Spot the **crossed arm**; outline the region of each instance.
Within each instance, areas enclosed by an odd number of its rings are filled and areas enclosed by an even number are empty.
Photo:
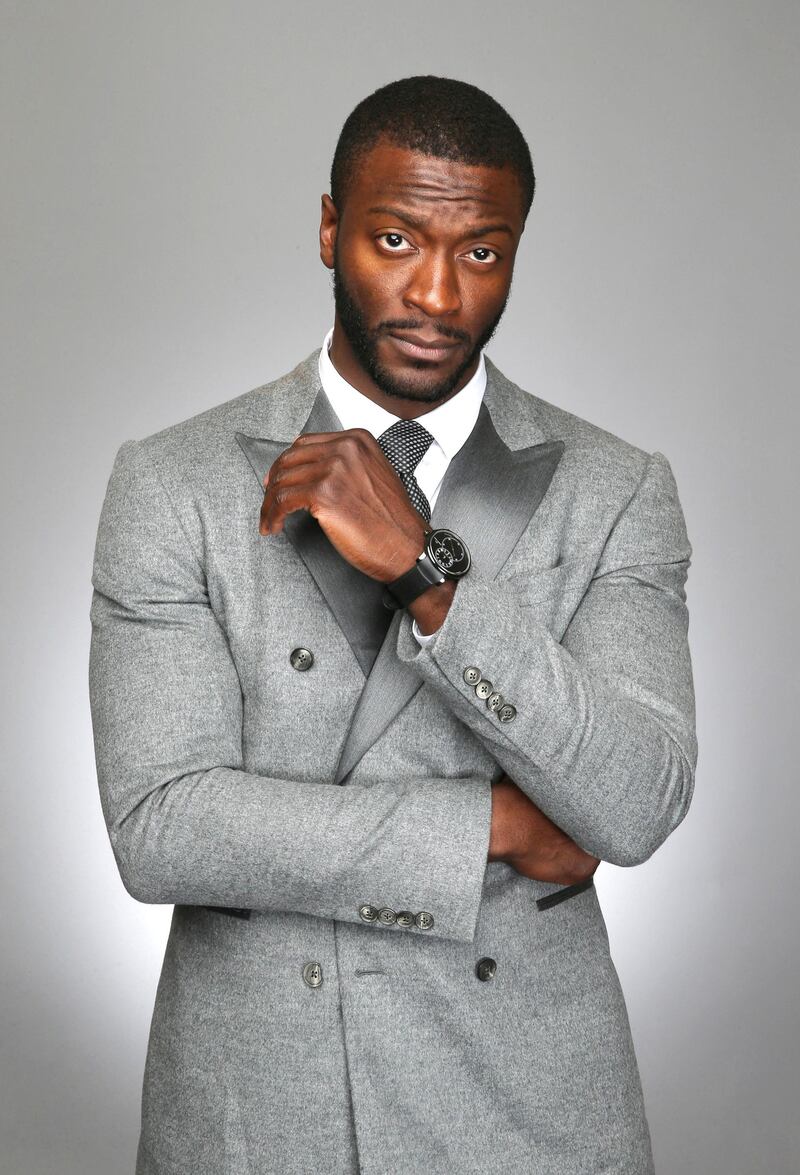
[[[226,637],[208,602],[198,521],[176,507],[143,444],[129,443],[119,453],[101,517],[95,564],[90,685],[99,781],[110,836],[125,885],[139,900],[300,911],[322,917],[358,921],[358,897],[437,912],[435,935],[472,941],[483,880],[478,861],[504,859],[528,876],[566,884],[586,875],[601,857],[628,865],[649,855],[681,819],[690,801],[694,761],[691,689],[681,588],[688,559],[664,459],[653,465],[638,494],[637,517],[624,518],[560,646],[529,614],[511,586],[462,581],[458,606],[447,608],[436,640],[424,651],[409,637],[421,673],[475,732],[509,775],[493,786],[485,778],[404,780],[341,788],[252,774],[242,765],[242,693]],[[369,462],[348,514],[319,499],[310,508],[335,545],[346,545],[346,531],[369,536],[368,557],[385,561],[360,568],[387,582],[409,567],[421,546],[421,526],[390,467]],[[523,644],[513,695],[531,704],[505,735],[456,686],[456,667],[474,635],[476,610],[485,616],[488,591],[495,620],[483,629],[484,648],[498,654]],[[304,478],[336,495],[330,469],[348,473],[345,456],[301,451],[313,438],[291,447],[302,459],[290,466],[288,483],[274,465],[261,518],[264,534],[280,527],[271,506],[295,510]],[[630,630],[611,656],[608,626],[614,616]],[[416,616],[424,632],[432,626],[421,608]]]
[[[408,609],[424,635],[444,631],[444,638],[414,652],[415,667],[487,746],[507,773],[494,789],[489,860],[506,860],[528,877],[567,884],[591,875],[602,858],[631,863],[648,857],[685,815],[693,789],[696,752],[693,691],[684,586],[691,552],[671,470],[663,455],[655,454],[607,546],[601,566],[560,646],[526,609],[524,599],[468,576],[457,588],[452,582],[431,588],[412,602]],[[260,522],[261,535],[278,533],[288,512],[308,508],[345,560],[380,582],[391,582],[412,565],[423,545],[423,523],[370,433],[360,430],[300,436],[276,461],[267,476]],[[501,730],[482,705],[463,704],[463,650],[474,646],[474,634],[480,634],[482,665],[506,661],[517,684],[513,696],[531,698],[524,720]],[[454,618],[448,623],[457,589],[461,594]],[[625,800],[629,802],[614,812],[615,794]],[[605,827],[597,827],[596,812],[604,817]]]
[[[267,477],[260,519],[260,534],[267,536],[280,532],[286,515],[299,508],[310,510],[341,555],[357,569],[382,582],[390,582],[412,566],[423,547],[425,527],[421,516],[411,505],[402,484],[372,436],[364,429],[300,436],[273,465]],[[529,878],[568,885],[593,875],[600,860],[585,851],[551,821],[505,774],[492,788],[492,809],[488,861],[504,861]],[[407,609],[426,636],[440,629],[454,598],[455,582],[449,581],[423,592]]]

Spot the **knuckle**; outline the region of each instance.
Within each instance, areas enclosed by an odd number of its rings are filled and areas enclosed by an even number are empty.
[[[331,456],[326,473],[321,480],[320,484],[326,487],[326,490],[332,490],[337,480],[342,477],[346,476],[351,464],[342,453],[338,452]]]
[[[329,474],[323,477],[316,485],[314,496],[317,500],[334,501],[337,495],[337,484],[335,476]]]

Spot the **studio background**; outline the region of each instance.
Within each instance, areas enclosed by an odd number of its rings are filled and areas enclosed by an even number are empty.
[[[522,387],[671,460],[695,551],[688,584],[700,751],[694,803],[685,822],[650,862],[629,871],[602,864],[596,879],[633,1027],[659,1175],[795,1175],[800,1168],[797,879],[797,444],[800,5],[776,2],[542,2],[379,5],[251,2],[7,2],[2,3],[2,430],[2,792],[0,796],[0,1172],[4,1175],[125,1175],[133,1170],[147,1031],[171,910],[136,904],[123,890],[106,836],[97,791],[87,693],[91,561],[98,516],[116,450],[125,439],[145,436],[280,375],[318,346],[333,317],[329,279],[316,253],[319,207],[338,130],[354,103],[387,80],[425,71],[482,85],[515,116],[532,147],[538,184],[506,317],[488,353]]]

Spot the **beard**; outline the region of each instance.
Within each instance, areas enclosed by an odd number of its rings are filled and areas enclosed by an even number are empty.
[[[421,330],[425,325],[422,319],[387,320],[370,329],[362,309],[345,282],[336,255],[334,255],[333,282],[334,301],[337,317],[359,364],[378,388],[388,396],[429,404],[436,404],[448,398],[477,356],[493,336],[506,307],[508,295],[495,317],[474,341],[468,332],[435,323],[435,332],[445,338],[455,340],[465,345],[464,359],[453,372],[442,378],[432,375],[430,384],[425,386],[392,373],[381,363],[378,354],[378,345],[382,337],[393,331]],[[420,370],[428,370],[426,360],[412,361],[411,365]]]

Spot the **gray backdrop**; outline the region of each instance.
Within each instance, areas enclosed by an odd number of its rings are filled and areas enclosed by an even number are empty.
[[[2,445],[3,576],[2,852],[0,1171],[5,1175],[123,1175],[132,1171],[146,1035],[170,910],[137,905],[123,890],[108,846],[96,789],[86,686],[91,557],[99,509],[116,447],[273,379],[319,344],[332,316],[329,282],[316,253],[318,210],[336,134],[354,102],[381,83],[414,72],[434,72],[473,80],[506,104],[531,141],[539,183],[507,316],[490,352],[507,375],[537,394],[671,459],[696,553],[688,582],[700,741],[696,799],[685,823],[651,862],[630,871],[602,865],[597,880],[632,1019],[660,1175],[794,1175],[800,1168],[797,893],[797,542],[798,130],[800,4],[795,1],[460,4],[274,4],[266,2],[7,2],[2,4],[4,355]]]

